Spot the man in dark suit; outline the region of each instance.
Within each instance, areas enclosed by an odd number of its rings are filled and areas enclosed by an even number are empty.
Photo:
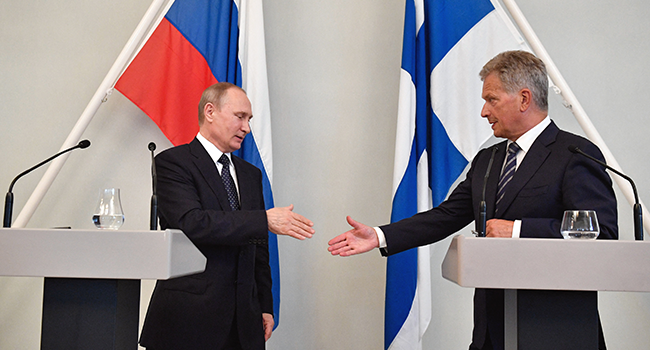
[[[240,148],[242,140],[250,131],[251,105],[244,91],[233,84],[218,83],[205,90],[199,104],[199,134],[191,143],[166,150],[156,157],[160,222],[162,229],[173,228],[182,230],[207,258],[207,264],[204,272],[190,276],[158,281],[151,299],[140,340],[141,345],[149,349],[264,349],[274,325],[268,245],[268,231],[280,235],[288,235],[298,239],[310,238],[314,232],[312,222],[293,212],[293,206],[265,210],[262,191],[262,175],[260,170],[230,153]]]
[[[564,211],[574,209],[596,210],[600,227],[599,239],[617,239],[617,205],[610,178],[603,167],[581,155],[572,154],[568,149],[569,144],[577,146],[585,152],[604,161],[604,157],[595,145],[582,137],[562,131],[547,116],[548,80],[544,63],[533,55],[522,51],[512,51],[499,54],[484,66],[480,74],[483,84],[482,98],[486,101],[480,115],[491,124],[495,136],[508,140],[478,152],[466,177],[438,207],[392,224],[373,228],[347,218],[353,229],[331,240],[329,250],[334,255],[348,256],[380,248],[382,255],[392,255],[412,248],[437,242],[461,229],[473,221],[478,222],[484,179],[493,150],[497,148],[487,184],[486,195],[488,221],[486,227],[486,237],[561,238],[560,225]],[[471,349],[504,349],[503,290],[477,289],[474,298],[475,322]],[[601,349],[605,341],[600,337]]]

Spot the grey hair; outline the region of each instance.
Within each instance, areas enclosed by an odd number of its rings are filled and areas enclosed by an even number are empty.
[[[227,91],[231,89],[238,89],[245,93],[243,89],[236,85],[226,82],[220,82],[215,84],[214,84],[207,88],[203,92],[200,100],[198,109],[199,125],[202,125],[204,120],[204,111],[206,103],[212,103],[217,110],[221,110],[221,108],[227,96]]]
[[[531,53],[524,51],[507,51],[499,54],[485,64],[479,74],[482,81],[489,75],[493,73],[497,74],[502,84],[505,91],[509,93],[516,93],[527,87],[531,92],[533,100],[535,104],[540,110],[548,111],[548,79],[545,64],[541,60]]]

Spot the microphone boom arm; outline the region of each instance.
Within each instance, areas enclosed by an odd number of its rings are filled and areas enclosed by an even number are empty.
[[[633,207],[634,219],[634,232],[635,240],[643,240],[643,212],[642,207],[640,203],[638,194],[636,186],[633,180],[628,176],[619,171],[594,157],[587,154],[576,146],[571,145],[567,148],[573,153],[577,153],[582,155],[594,161],[603,166],[607,169],[615,173],[625,179],[630,183],[633,190],[634,195],[635,199],[635,203]]]
[[[13,207],[13,202],[14,196],[12,191],[15,184],[17,180],[27,174],[45,164],[65,153],[66,153],[78,148],[82,149],[86,148],[90,146],[90,141],[86,140],[82,140],[76,145],[65,150],[61,151],[54,155],[41,162],[30,168],[22,172],[15,177],[10,184],[8,191],[5,198],[5,202],[3,223],[3,227],[7,228],[11,226]]]
[[[482,192],[482,200],[479,205],[479,219],[478,230],[477,237],[486,237],[486,231],[487,213],[485,197],[486,197],[486,192],[487,182],[494,158],[496,152],[497,152],[498,148],[499,147],[495,146],[492,151],[491,157],[488,164],[486,172],[484,178]]]
[[[158,230],[158,220],[157,209],[158,205],[156,189],[157,189],[157,178],[155,161],[154,152],[156,148],[156,144],[153,142],[149,142],[148,148],[151,152],[151,160],[152,182],[152,193],[150,205],[150,230]]]

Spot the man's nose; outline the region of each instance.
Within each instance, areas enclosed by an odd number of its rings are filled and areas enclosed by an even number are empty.
[[[489,112],[487,108],[486,109],[487,103],[484,103],[484,104],[481,111],[481,117],[486,118],[488,117]]]
[[[248,121],[246,121],[242,123],[242,127],[241,128],[247,135],[250,131],[250,122]]]

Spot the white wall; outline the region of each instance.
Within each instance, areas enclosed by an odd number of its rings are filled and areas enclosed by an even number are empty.
[[[346,214],[370,225],[385,224],[389,218],[404,1],[324,1],[278,0],[265,2],[268,67],[274,139],[274,189],[276,205],[296,204],[296,210],[316,222],[317,235],[306,243],[280,237],[282,300],[280,326],[267,345],[269,349],[381,349],[383,342],[383,308],[385,260],[375,253],[345,259],[330,257],[326,250],[328,239],[347,230]],[[79,0],[57,1],[0,1],[0,177],[0,186],[8,186],[15,175],[57,151],[148,6],[149,0]],[[650,77],[647,63],[650,3],[644,1],[518,0],[520,6],[624,170],[637,181],[641,197],[650,201],[648,126],[645,110],[645,83]],[[150,190],[148,142],[156,141],[159,150],[171,146],[146,116],[116,92],[99,112],[84,134],[93,144],[89,149],[73,153],[27,227],[71,226],[75,228],[92,228],[91,215],[100,187],[121,187],[126,220],[123,229],[147,229]],[[471,338],[471,292],[440,278],[439,265],[448,244],[448,240],[433,246],[432,266],[434,303],[433,321],[425,337],[425,349],[465,349]],[[0,278],[0,349],[35,349],[39,347],[42,278]],[[650,341],[648,333],[650,302],[649,294],[600,293],[600,311],[610,349],[645,348]],[[15,187],[15,218],[44,172],[40,170],[20,180]],[[561,127],[581,133],[572,117],[553,96],[550,113]],[[623,198],[619,197],[621,239],[632,240],[631,210]],[[143,308],[147,301],[153,282],[143,282]]]

